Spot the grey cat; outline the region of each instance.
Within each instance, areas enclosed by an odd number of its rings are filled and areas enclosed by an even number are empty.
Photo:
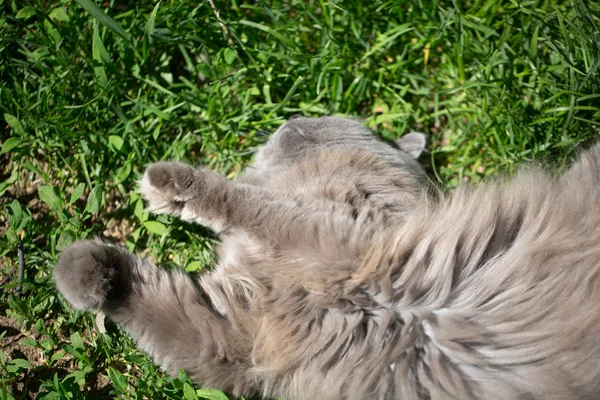
[[[337,118],[310,119],[299,117],[286,122],[260,151],[244,176],[233,182],[213,172],[176,163],[158,163],[149,167],[141,181],[141,192],[154,212],[171,214],[209,226],[222,235],[218,266],[196,283],[181,271],[166,272],[120,248],[97,241],[80,241],[63,252],[53,274],[59,290],[76,309],[104,311],[134,337],[140,347],[171,374],[182,368],[198,383],[241,394],[256,393],[298,399],[595,399],[600,398],[600,146],[594,146],[558,180],[532,167],[521,172],[511,181],[498,181],[475,188],[460,188],[451,196],[428,197],[425,175],[414,159],[423,148],[423,137],[412,133],[396,148],[378,140],[356,122]]]

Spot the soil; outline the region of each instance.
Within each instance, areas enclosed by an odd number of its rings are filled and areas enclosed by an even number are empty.
[[[76,361],[70,354],[65,354],[63,358],[50,365],[48,356],[43,353],[42,349],[32,347],[22,342],[27,338],[39,341],[45,337],[36,332],[34,327],[28,331],[23,329],[17,320],[0,312],[0,335],[5,332],[4,337],[0,338],[0,351],[4,352],[7,363],[15,359],[26,359],[31,367],[15,380],[9,383],[8,391],[17,399],[36,399],[44,393],[39,393],[43,381],[52,380],[56,372],[61,380],[70,373],[78,370]],[[86,378],[85,387],[81,390],[86,394],[84,398],[109,398],[109,391],[113,388],[110,379],[104,375],[92,372]],[[59,332],[58,339],[66,342],[70,340]]]

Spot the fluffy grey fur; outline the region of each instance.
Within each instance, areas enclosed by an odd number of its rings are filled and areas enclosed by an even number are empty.
[[[215,173],[175,163],[155,163],[146,171],[140,187],[150,209],[207,225],[223,235],[218,265],[197,283],[180,271],[167,272],[117,247],[97,241],[81,241],[64,251],[53,273],[59,290],[76,309],[102,310],[123,327],[156,362],[173,374],[181,367],[200,384],[234,392],[307,399],[598,399],[600,388],[600,145],[592,148],[558,180],[535,168],[523,171],[510,182],[501,181],[474,188],[461,188],[449,198],[427,199],[423,172],[413,158],[422,148],[422,136],[410,135],[400,146],[405,152],[379,141],[356,122],[335,118],[289,120],[258,153],[254,165],[234,183]]]

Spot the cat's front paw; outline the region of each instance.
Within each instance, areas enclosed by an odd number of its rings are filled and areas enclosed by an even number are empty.
[[[200,168],[193,168],[185,164],[174,162],[158,162],[147,168],[140,183],[140,192],[146,201],[150,210],[156,213],[167,213],[181,216],[186,213],[186,206],[193,200],[200,200],[208,193],[218,190],[227,184],[225,178],[211,170]]]
[[[76,310],[99,310],[106,301],[113,282],[118,271],[118,263],[120,259],[117,248],[105,244],[100,241],[88,240],[82,240],[65,249],[60,255],[59,260],[53,271],[53,276],[56,286],[59,291]]]
[[[140,184],[140,191],[143,197],[147,202],[150,210],[161,213],[180,213],[186,202],[199,195],[204,191],[205,181],[200,171],[184,164],[173,162],[158,162],[147,168]]]

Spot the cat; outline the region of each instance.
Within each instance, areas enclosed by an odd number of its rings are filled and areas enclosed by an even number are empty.
[[[196,283],[181,271],[164,271],[121,248],[95,240],[79,241],[63,252],[53,272],[57,288],[76,310],[103,310],[136,340],[137,344],[171,375],[183,368],[197,383],[242,395],[283,396],[289,399],[598,399],[600,392],[600,144],[591,148],[558,179],[538,168],[524,168],[511,180],[498,180],[475,187],[460,187],[451,195],[430,196],[430,185],[415,158],[424,147],[423,136],[411,134],[396,148],[380,141],[356,121],[331,117],[314,119],[299,117],[288,120],[258,152],[253,165],[235,182],[214,172],[177,163],[156,163],[147,168],[139,188],[150,210],[206,225],[222,235],[218,264]]]

